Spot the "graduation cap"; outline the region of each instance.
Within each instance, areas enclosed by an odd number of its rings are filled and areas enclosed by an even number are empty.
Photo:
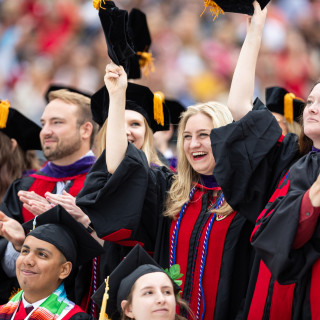
[[[178,125],[180,120],[180,114],[188,109],[178,101],[176,100],[165,99],[165,103],[168,109],[169,109],[171,124],[176,125]]]
[[[283,115],[288,123],[292,123],[293,120],[298,122],[303,110],[305,103],[303,99],[297,97],[292,93],[288,92],[286,89],[279,87],[270,87],[266,88],[266,106],[271,112],[275,112]]]
[[[2,101],[0,99],[0,132],[2,132],[10,138],[12,138],[16,140],[21,148],[26,151],[29,150],[41,150],[41,144],[39,135],[41,130],[41,127],[26,117],[17,110],[10,107],[10,103],[8,100]]]
[[[165,104],[162,96],[158,93],[153,94],[151,90],[147,87],[129,82],[126,92],[126,109],[136,111],[144,116],[153,132],[167,130],[169,129],[170,119],[169,112]],[[92,95],[91,102],[91,109],[93,117],[93,120],[102,126],[108,116],[109,104],[109,95],[105,86]]]
[[[253,15],[254,11],[254,8],[252,4],[254,0],[214,0],[216,1],[210,0],[204,0],[205,9],[203,10],[205,11],[207,7],[210,7],[210,10],[215,17],[215,18],[220,14],[218,13],[230,12],[246,14]],[[266,5],[267,5],[270,0],[258,0],[259,3],[262,10]]]
[[[107,304],[107,314],[110,316],[114,315],[117,311],[121,314],[121,301],[127,299],[133,285],[143,275],[156,272],[161,272],[166,273],[144,249],[138,244],[128,253],[128,254],[124,259],[114,270],[109,277],[109,298]],[[103,283],[91,298],[100,306],[102,305],[103,296],[105,291],[105,284]],[[174,290],[176,295],[181,289],[174,281],[173,283]]]
[[[65,257],[68,261],[72,262],[73,266],[77,265],[78,266],[86,262],[103,253],[104,253],[104,249],[89,233],[84,227],[83,225],[77,222],[62,206],[58,205],[31,220],[23,224],[23,226],[28,236],[32,236],[49,243],[55,246]]]
[[[102,1],[95,1],[94,7],[99,10],[99,16],[100,20],[104,33],[107,44],[108,50],[108,54],[111,59],[115,64],[124,66],[123,67],[127,74],[128,73],[130,61],[130,57],[135,55],[134,46],[128,30],[128,11],[119,9],[112,1],[100,0]]]
[[[67,90],[71,92],[77,93],[85,96],[89,98],[91,98],[92,94],[88,92],[82,91],[73,87],[63,85],[59,84],[52,84],[54,85],[50,85],[45,94],[45,99],[47,102],[48,104],[49,100],[49,93],[53,91],[60,90]]]
[[[130,57],[130,62],[129,66],[128,79],[137,79],[141,77],[141,73],[140,68],[143,69],[145,75],[148,75],[149,71],[154,71],[153,60],[151,53],[148,52],[151,44],[151,38],[148,26],[147,21],[146,15],[138,9],[134,8],[129,12],[128,25],[130,34],[134,44],[135,55]]]

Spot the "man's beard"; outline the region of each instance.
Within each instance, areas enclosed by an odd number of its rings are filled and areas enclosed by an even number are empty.
[[[79,150],[81,146],[81,141],[80,137],[75,141],[71,143],[67,142],[63,144],[62,145],[59,141],[58,143],[54,149],[47,149],[43,146],[43,153],[46,159],[50,161],[59,160],[66,157],[71,155],[75,152]]]

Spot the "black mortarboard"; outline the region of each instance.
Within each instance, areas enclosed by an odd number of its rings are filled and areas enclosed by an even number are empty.
[[[215,15],[215,12],[219,12],[219,7],[225,12],[230,12],[246,14],[253,15],[254,11],[254,8],[252,4],[255,1],[251,0],[205,0],[205,7],[211,7]],[[270,0],[258,0],[262,10],[266,5],[267,5]]]
[[[10,107],[10,103],[6,100],[7,101],[0,101],[0,131],[7,135],[10,138],[14,138],[23,150],[41,150],[41,146],[40,139],[39,135],[42,128],[15,109]]]
[[[129,58],[135,54],[134,47],[132,40],[128,31],[128,11],[119,9],[112,1],[101,0],[99,3],[99,16],[104,33],[107,44],[108,50],[108,54],[111,59],[115,64],[123,66],[124,70],[128,73],[129,67]]]
[[[129,82],[126,93],[126,109],[136,111],[144,116],[153,132],[167,130],[169,129],[170,119],[169,112],[167,108],[159,94],[153,94],[151,90],[147,87]],[[102,126],[108,116],[109,104],[109,95],[105,86],[92,95],[91,102],[91,109],[93,117],[93,120]]]
[[[63,90],[67,90],[71,92],[78,93],[85,96],[89,98],[91,98],[92,94],[91,93],[80,90],[73,87],[63,85],[59,84],[52,84],[54,85],[50,85],[50,86],[47,90],[45,94],[45,98],[48,103],[49,101],[49,93],[53,91],[65,89]]]
[[[157,272],[165,272],[147,252],[138,244],[137,244],[114,270],[109,277],[109,298],[107,304],[107,315],[112,316],[116,311],[121,312],[121,301],[126,300],[133,286],[137,279],[146,274]],[[91,298],[101,307],[104,291],[105,293],[105,284],[103,283]],[[173,282],[174,290],[176,294],[181,290],[177,284]]]
[[[88,232],[79,222],[77,222],[62,206],[58,205],[22,225],[26,231],[27,235],[31,235],[41,240],[51,243],[59,250],[60,250],[67,260],[72,262],[73,266],[77,265],[78,266],[105,252],[102,247]]]
[[[271,112],[275,112],[281,114],[285,117],[286,121],[290,123],[294,120],[298,122],[303,110],[305,103],[302,98],[295,97],[295,95],[289,92],[285,89],[280,87],[267,87],[266,90],[266,106]]]
[[[151,38],[148,26],[147,21],[146,15],[138,9],[134,8],[129,13],[128,25],[130,34],[133,41],[134,49],[136,53],[135,55],[130,57],[130,62],[128,75],[128,79],[137,79],[141,77],[140,67],[146,66],[147,68],[147,63],[151,63],[152,67],[152,58],[150,53],[148,53],[151,43]]]
[[[165,99],[165,103],[169,111],[170,115],[170,120],[171,124],[176,125],[178,125],[180,120],[180,116],[182,112],[186,111],[186,107],[176,100]]]

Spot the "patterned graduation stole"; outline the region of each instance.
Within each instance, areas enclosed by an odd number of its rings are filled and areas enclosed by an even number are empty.
[[[40,305],[40,306],[31,313],[29,320],[45,319],[56,320],[61,319],[77,305],[67,299],[66,292],[63,283]],[[23,291],[19,291],[8,303],[0,307],[0,320],[9,320],[12,316],[18,307],[21,301],[22,297]]]

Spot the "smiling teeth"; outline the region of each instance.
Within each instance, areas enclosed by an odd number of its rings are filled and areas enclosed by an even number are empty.
[[[191,154],[195,157],[198,156],[206,155],[208,153],[202,152],[198,152]]]

